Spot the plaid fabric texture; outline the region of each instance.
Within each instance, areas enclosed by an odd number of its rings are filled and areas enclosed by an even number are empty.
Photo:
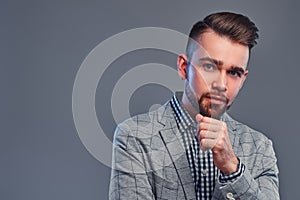
[[[231,182],[224,184],[221,177],[221,173],[209,171],[208,165],[212,162],[212,157],[209,152],[203,153],[198,150],[199,146],[195,145],[198,141],[190,140],[188,136],[184,139],[175,118],[175,114],[170,101],[155,111],[135,116],[119,124],[116,129],[114,137],[113,146],[112,165],[109,195],[109,200],[126,200],[130,199],[159,200],[178,199],[195,200],[201,198],[196,193],[197,189],[205,188],[209,191],[207,185],[212,182],[215,183],[212,198],[213,200],[238,199],[256,199],[265,200],[269,199],[276,200],[280,199],[279,194],[278,167],[277,169],[276,158],[271,141],[262,134],[233,119],[226,112],[223,119],[227,126],[228,135],[235,154],[240,160],[240,166],[242,166],[242,173],[240,177]],[[195,148],[187,150],[184,142],[188,145],[188,141]],[[201,166],[208,171],[204,171],[205,177],[201,172]],[[188,158],[187,151],[191,155],[193,159]],[[218,177],[208,175],[218,173]],[[191,169],[190,163],[193,163],[193,169]],[[207,182],[201,180],[204,176]]]
[[[195,188],[197,199],[210,200],[212,196],[214,190],[216,178],[218,175],[218,171],[213,162],[213,158],[212,151],[210,150],[203,152],[199,149],[200,144],[198,139],[195,135],[197,130],[197,124],[191,117],[188,113],[182,106],[179,101],[179,94],[175,94],[172,98],[170,103],[175,115],[175,118],[180,132],[183,136],[183,140],[182,142],[185,148],[192,176],[195,183]],[[239,161],[238,171],[234,173],[227,175],[220,173],[219,179],[222,184],[226,184],[235,180],[242,175],[244,167]]]

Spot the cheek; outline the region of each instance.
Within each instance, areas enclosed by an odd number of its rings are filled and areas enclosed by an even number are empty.
[[[215,78],[208,73],[204,73],[206,72],[199,71],[199,72],[194,74],[194,75],[195,82],[199,82],[197,83],[202,85],[200,86],[204,88],[209,88],[214,79]]]
[[[191,78],[191,82],[192,86],[199,97],[201,97],[202,94],[206,92],[208,92],[209,85],[209,81],[207,79],[203,78],[203,76],[199,73],[195,73]]]
[[[240,83],[231,83],[230,85],[229,83],[227,95],[229,98],[229,103],[231,104],[234,100],[238,94],[240,89]]]

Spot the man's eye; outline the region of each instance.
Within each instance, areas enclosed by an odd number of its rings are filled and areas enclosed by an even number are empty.
[[[203,64],[204,69],[208,71],[213,71],[215,68],[215,66],[211,64]]]
[[[241,77],[241,73],[236,71],[229,71],[229,74],[233,75],[231,76]]]

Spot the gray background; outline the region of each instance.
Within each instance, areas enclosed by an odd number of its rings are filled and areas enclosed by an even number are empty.
[[[249,16],[260,29],[260,44],[254,48],[249,68],[250,74],[243,89],[230,112],[237,119],[263,132],[273,140],[279,162],[280,174],[280,190],[282,199],[297,199],[299,183],[299,157],[298,153],[299,135],[299,103],[300,99],[298,78],[300,73],[299,60],[299,4],[297,0],[267,1],[254,0],[250,1],[131,1],[108,2],[87,0],[40,1],[0,0],[0,56],[0,81],[1,101],[0,106],[1,128],[0,151],[0,199],[7,200],[24,199],[22,200],[83,199],[92,200],[107,199],[110,173],[110,169],[93,158],[81,143],[75,128],[72,116],[72,88],[76,74],[83,60],[94,47],[106,38],[125,30],[138,27],[151,26],[170,28],[187,34],[192,24],[210,12],[225,10],[240,12]],[[112,117],[110,107],[110,97],[112,88],[121,75],[136,65],[152,62],[162,63],[176,68],[176,56],[166,52],[154,50],[140,50],[125,55],[116,60],[106,71],[99,83],[96,98],[98,119],[108,137],[112,138],[115,123]],[[168,89],[151,83],[142,87],[135,92],[131,99],[129,108],[132,115],[138,113],[147,111],[153,103],[162,103],[170,97],[171,93]]]

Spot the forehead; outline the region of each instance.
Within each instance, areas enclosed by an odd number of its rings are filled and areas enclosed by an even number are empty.
[[[195,61],[203,57],[209,57],[216,60],[220,61],[224,63],[224,67],[238,66],[246,69],[249,57],[249,50],[248,46],[243,45],[233,41],[228,38],[224,36],[220,36],[212,31],[207,31],[200,35],[197,41],[198,43],[198,47],[193,54],[192,61]]]

